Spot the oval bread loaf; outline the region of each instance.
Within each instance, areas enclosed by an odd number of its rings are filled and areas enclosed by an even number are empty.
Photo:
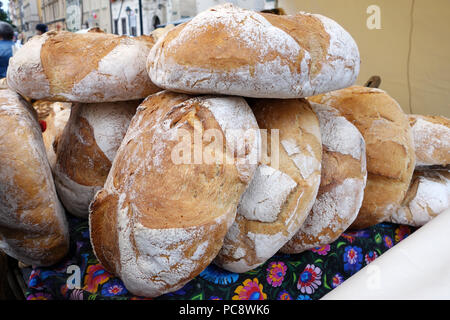
[[[87,218],[89,211],[89,205],[97,191],[103,187],[112,163],[130,122],[141,100],[134,101],[91,104],[83,104],[75,103],[72,107],[70,117],[58,143],[54,172],[56,188],[59,196],[67,211],[78,217]]]
[[[412,181],[402,205],[390,218],[389,221],[400,224],[404,224],[419,227],[424,225],[436,216],[450,208],[450,170],[415,170]]]
[[[53,102],[55,103],[51,103],[51,108],[48,116],[44,120],[46,124],[46,130],[42,133],[47,155],[50,165],[53,172],[56,162],[56,155],[57,145],[60,138],[68,120],[69,120],[71,109],[71,104],[69,103]]]
[[[280,251],[287,253],[298,253],[334,242],[355,220],[362,204],[367,177],[365,142],[361,134],[353,124],[340,115],[336,109],[315,103],[310,103],[319,120],[323,149],[321,179],[319,191],[311,211],[297,233],[291,239]]]
[[[234,272],[245,272],[255,268],[268,260],[296,233],[304,221],[315,200],[320,183],[321,161],[322,152],[319,123],[317,118],[306,100],[302,99],[290,99],[286,100],[272,99],[249,99],[248,101],[258,122],[259,127],[267,132],[267,148],[271,158],[262,156],[262,163],[258,168],[252,181],[240,200],[235,221],[229,230],[225,238],[223,247],[214,261],[218,265],[227,270]]]
[[[199,14],[190,21],[174,28],[167,33],[163,39],[157,42],[150,52],[147,64],[150,77],[157,86],[174,91],[189,93],[213,93],[261,98],[299,98],[348,87],[354,83],[359,73],[360,58],[357,46],[352,37],[339,25],[334,21],[321,15],[302,13],[284,16],[241,9],[230,4],[226,4],[209,9]]]
[[[17,92],[29,98],[41,100],[94,103],[103,102],[124,101],[142,99],[155,92],[160,91],[150,80],[146,71],[146,62],[149,51],[155,42],[151,36],[144,36],[135,38],[104,33],[91,32],[80,34],[63,31],[51,31],[42,35],[33,37],[10,59],[7,75],[8,86]]]
[[[433,165],[445,166],[450,165],[450,119],[442,116],[409,115],[409,119],[412,130],[414,140],[416,159],[416,166],[435,166]]]
[[[221,248],[226,232],[234,220],[239,199],[253,176],[258,163],[260,137],[256,120],[245,100],[239,97],[222,97],[208,96],[194,97],[165,91],[149,97],[142,103],[132,121],[117,154],[103,189],[98,192],[90,207],[90,236],[95,254],[108,271],[120,277],[129,291],[138,295],[153,297],[179,289],[208,266]]]
[[[348,120],[356,126],[364,138],[366,145],[366,156],[368,176],[364,196],[363,203],[358,216],[350,228],[357,229],[365,228],[384,221],[394,213],[402,202],[411,181],[415,165],[415,157],[413,139],[407,116],[396,101],[383,90],[358,86],[353,86],[348,88],[309,98],[310,101],[326,105],[335,108]]]
[[[68,226],[63,208],[57,196],[49,164],[47,158],[40,128],[35,110],[15,93],[9,90],[0,90],[0,250],[23,263],[35,266],[46,266],[54,264],[64,257],[69,248],[69,239]]]

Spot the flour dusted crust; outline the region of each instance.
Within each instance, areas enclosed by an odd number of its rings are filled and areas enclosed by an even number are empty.
[[[26,264],[38,266],[48,266],[62,259],[68,250],[69,244],[68,227],[63,207],[58,200],[50,168],[48,163],[40,127],[37,120],[37,114],[28,104],[15,93],[9,90],[0,90],[0,235],[0,250]]]
[[[71,107],[71,103],[54,102],[49,106],[50,108],[49,114],[44,120],[46,124],[46,130],[42,133],[43,137],[43,140],[50,166],[53,172],[56,162],[56,155],[57,145],[60,138],[67,122],[70,116]]]
[[[75,103],[72,107],[70,117],[58,142],[54,172],[56,188],[59,196],[66,209],[72,214],[87,219],[89,205],[97,191],[102,188],[111,167],[112,162],[128,127],[129,123],[135,112],[140,100],[133,101],[108,103],[88,104]]]
[[[90,32],[82,34],[78,34],[64,31],[51,31],[42,35],[33,37],[11,58],[8,69],[7,78],[10,88],[29,98],[46,100],[90,103],[135,100],[144,98],[149,95],[160,90],[149,79],[145,65],[149,51],[155,40],[150,36],[143,36],[134,38],[103,33]]]
[[[410,124],[412,129],[415,147],[416,161],[416,166],[431,166],[435,165],[444,166],[450,165],[450,119],[442,116],[433,116],[417,115],[411,114],[409,117]]]
[[[333,242],[351,225],[356,218],[362,204],[367,176],[365,142],[361,134],[356,127],[343,117],[336,109],[315,103],[311,103],[312,108],[319,118],[323,150],[322,161],[321,181],[318,194],[311,211],[297,233],[291,239],[280,251],[287,253],[298,253]]]
[[[295,15],[281,16],[242,9],[226,3],[199,14],[190,21],[174,28],[155,44],[148,57],[147,68],[151,79],[157,86],[174,91],[189,93],[215,93],[262,98],[294,98],[305,97],[350,86],[355,82],[359,72],[360,57],[356,43],[348,33],[333,20],[317,14],[299,13]]]
[[[262,264],[274,255],[298,230],[304,221],[314,202],[318,191],[320,180],[322,150],[319,123],[317,118],[306,100],[302,99],[277,100],[273,99],[248,99],[249,104],[252,108],[260,128],[267,131],[270,154],[279,153],[279,165],[269,157],[262,156],[262,163],[258,168],[252,181],[240,200],[235,221],[226,235],[223,247],[214,261],[218,265],[227,270],[234,272],[244,272],[253,269]],[[272,129],[279,130],[279,139],[276,146],[272,145]]]
[[[366,156],[368,176],[362,205],[358,216],[350,228],[357,229],[365,228],[384,221],[396,211],[403,200],[411,180],[415,165],[415,157],[412,133],[407,116],[402,110],[398,103],[383,90],[358,86],[354,86],[347,88],[308,98],[312,102],[323,104],[335,108],[348,120],[356,126],[364,138],[366,145]]]
[[[400,224],[404,224],[419,227],[424,225],[436,216],[450,208],[450,170],[446,169],[439,169],[427,170],[415,170],[412,181],[401,207],[390,217],[389,221]]]
[[[89,217],[92,243],[95,254],[108,271],[120,277],[129,291],[138,295],[153,297],[179,289],[209,265],[220,249],[227,231],[234,220],[239,199],[253,176],[259,160],[253,156],[259,154],[260,137],[256,120],[245,100],[239,97],[227,97],[207,96],[194,97],[165,91],[148,97],[140,106],[118,151],[104,187],[96,196],[90,207]],[[217,132],[214,142],[223,141],[223,145],[215,150],[219,156],[225,153],[224,148],[230,148],[225,157],[227,161],[208,163],[194,159],[195,149],[201,146],[205,154],[211,145],[211,139],[206,139],[207,133]],[[187,161],[178,161],[178,146],[186,141],[184,152],[189,155]],[[230,142],[235,138],[245,143],[242,148]],[[236,129],[244,130],[249,133],[244,134]]]

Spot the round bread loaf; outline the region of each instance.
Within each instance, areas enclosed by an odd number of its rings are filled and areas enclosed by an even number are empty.
[[[304,13],[283,16],[241,9],[230,4],[226,4],[209,9],[199,14],[191,20],[170,30],[165,37],[157,42],[150,52],[147,65],[150,77],[157,86],[174,91],[189,93],[213,93],[261,98],[294,98],[305,97],[350,86],[355,82],[359,72],[360,59],[357,45],[351,36],[339,25],[334,21],[321,15]]]
[[[10,59],[7,75],[7,80],[10,88],[27,97],[38,100],[43,100],[94,103],[101,102],[124,101],[142,99],[159,90],[150,80],[146,70],[146,60],[150,49],[154,43],[152,36],[131,37],[102,33],[91,32],[80,34],[63,31],[51,31],[42,35],[33,37]]]
[[[291,239],[280,251],[287,253],[299,253],[312,248],[322,246],[335,241],[355,220],[362,204],[367,177],[365,142],[361,134],[355,126],[338,113],[337,109],[314,103],[310,103],[319,120],[323,148],[321,178],[319,191],[311,211],[297,233]]]
[[[229,230],[225,238],[223,247],[214,261],[218,265],[227,270],[234,272],[245,272],[255,268],[268,260],[296,233],[304,221],[314,202],[317,194],[320,182],[322,147],[318,119],[305,99],[289,99],[285,100],[265,99],[252,99],[248,101],[254,113],[260,128],[267,131],[267,147],[270,157],[263,157],[252,181],[240,200],[235,221]],[[262,138],[263,144],[266,139]]]
[[[383,90],[358,86],[353,86],[348,88],[309,98],[313,102],[327,105],[336,109],[348,120],[356,126],[364,138],[366,145],[366,156],[368,176],[362,205],[358,216],[350,228],[357,229],[365,228],[387,220],[398,208],[404,198],[412,177],[415,165],[415,159],[413,139],[407,116],[396,101]]]
[[[67,103],[55,102],[51,104],[51,108],[48,116],[44,120],[46,124],[46,130],[42,133],[43,137],[43,141],[45,146],[47,155],[50,165],[53,172],[56,162],[56,155],[57,145],[60,138],[68,120],[70,116],[71,108],[71,104]]]
[[[450,170],[443,169],[441,170],[415,170],[412,181],[402,205],[401,208],[392,215],[389,220],[391,222],[419,227],[424,225],[436,216],[450,208]]]
[[[106,179],[116,152],[125,134],[129,124],[141,100],[134,101],[94,104],[73,104],[70,117],[58,142],[54,173],[56,188],[60,198],[67,211],[76,216],[87,219],[89,212],[89,205],[97,191],[102,188]]]
[[[412,130],[415,146],[416,162],[416,166],[431,166],[436,165],[445,166],[450,165],[450,119],[442,116],[409,115],[409,119]]]
[[[46,266],[51,265],[62,259],[69,249],[69,241],[68,226],[63,208],[58,199],[46,154],[41,131],[35,110],[15,93],[9,90],[0,90],[0,249],[10,256],[29,265],[40,266]]]
[[[179,289],[209,265],[221,248],[226,232],[234,220],[239,199],[253,176],[258,163],[260,139],[257,123],[251,110],[243,98],[206,96],[194,97],[165,91],[148,97],[140,106],[118,151],[104,187],[96,196],[90,207],[90,236],[94,251],[98,259],[108,271],[120,277],[129,291],[138,295],[153,297]]]

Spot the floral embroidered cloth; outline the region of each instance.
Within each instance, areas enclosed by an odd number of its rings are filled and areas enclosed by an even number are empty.
[[[245,300],[257,299],[287,300],[291,299],[304,300],[312,300],[319,299],[363,267],[371,262],[417,229],[407,226],[387,223],[383,223],[364,230],[345,232],[335,243],[293,255],[278,253],[260,267],[242,274],[228,272],[212,264],[205,269],[202,273],[178,291],[161,296],[155,299],[182,299],[186,300],[201,299]],[[90,245],[88,221],[70,217],[69,222],[71,233],[71,245],[69,254],[59,263],[51,267],[33,268],[28,278],[26,298],[30,300],[43,299],[145,299],[129,293],[121,280],[107,272],[97,260]]]

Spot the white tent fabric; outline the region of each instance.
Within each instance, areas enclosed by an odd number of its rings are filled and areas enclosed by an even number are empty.
[[[326,295],[321,299],[328,300],[417,300],[433,300],[450,299],[450,210],[439,215],[398,244],[390,249],[381,256],[348,279],[338,287]]]

